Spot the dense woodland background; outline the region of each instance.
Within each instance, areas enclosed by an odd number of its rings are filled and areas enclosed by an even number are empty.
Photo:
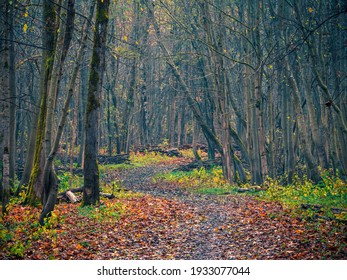
[[[0,22],[1,88],[1,182],[3,207],[11,196],[26,190],[26,203],[35,204],[39,199],[44,206],[40,221],[53,209],[56,201],[58,181],[56,177],[54,161],[57,157],[67,166],[84,166],[84,204],[96,204],[99,199],[99,187],[97,155],[118,155],[159,146],[170,148],[192,145],[195,151],[199,144],[206,145],[209,159],[221,156],[224,176],[231,183],[261,184],[268,176],[274,178],[284,175],[288,183],[296,173],[318,183],[321,179],[321,170],[330,169],[335,174],[346,178],[347,172],[347,6],[343,0],[320,1],[312,0],[226,0],[222,1],[144,0],[87,0],[45,0],[17,1],[1,0]],[[13,188],[16,180],[20,180],[19,188]]]

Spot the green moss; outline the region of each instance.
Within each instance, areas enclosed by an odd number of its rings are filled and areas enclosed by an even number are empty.
[[[42,145],[44,137],[46,118],[46,95],[43,95],[40,106],[40,112],[38,126],[36,136],[36,138],[34,156],[34,163],[33,168],[31,172],[30,179],[28,185],[28,189],[26,195],[25,204],[30,204],[28,205],[36,206],[39,204],[39,200],[34,191],[34,186],[36,181],[39,174],[40,158],[41,157]]]
[[[100,60],[98,55],[94,50],[92,58],[90,74],[89,79],[89,86],[87,102],[87,114],[100,107],[100,102],[98,98],[97,97],[97,86],[99,82],[99,74],[96,70]]]
[[[48,56],[46,59],[45,64],[46,71],[49,71],[50,72],[51,67],[52,69],[53,63],[53,58],[52,56]]]
[[[96,95],[93,93],[89,94],[88,93],[87,106],[87,114],[90,114],[92,111],[97,110],[100,106],[100,102]]]

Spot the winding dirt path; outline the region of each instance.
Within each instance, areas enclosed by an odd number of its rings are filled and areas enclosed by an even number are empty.
[[[183,245],[173,258],[178,259],[315,259],[328,258],[337,259],[346,258],[346,246],[342,247],[337,244],[331,244],[335,238],[331,234],[329,225],[319,228],[295,218],[284,212],[281,205],[276,203],[260,201],[250,196],[238,195],[228,195],[222,196],[194,194],[179,188],[174,184],[160,182],[155,184],[152,179],[155,174],[169,171],[178,166],[175,165],[157,165],[119,171],[117,178],[123,181],[123,185],[126,189],[177,202],[183,203],[183,211],[190,211],[194,213],[196,218],[186,221],[180,221],[175,232],[181,234],[179,238],[184,240]]]

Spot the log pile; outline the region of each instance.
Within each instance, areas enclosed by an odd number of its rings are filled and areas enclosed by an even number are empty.
[[[197,144],[196,146],[198,150],[200,150],[206,152],[208,151],[208,147],[204,144]],[[180,146],[179,147],[180,150],[185,150],[192,149],[193,147],[193,145],[191,144],[184,144]]]
[[[195,161],[194,161],[188,164],[179,166],[179,167],[174,170],[175,171],[190,171],[194,169],[198,169],[202,167],[203,167],[207,170],[208,170],[216,166],[221,166],[221,158],[217,158],[213,160]]]
[[[169,149],[162,152],[164,154],[170,157],[182,157],[182,155],[179,151],[179,150],[175,148],[176,149]]]
[[[120,154],[118,155],[113,156],[99,155],[98,158],[98,162],[101,164],[120,164],[125,163],[129,164],[130,163],[129,154]]]
[[[144,146],[139,146],[134,149],[134,152],[146,153],[147,152],[153,152],[159,154],[166,155],[170,157],[182,157],[182,155],[177,148],[175,148],[165,149],[159,146],[148,146],[142,147]]]

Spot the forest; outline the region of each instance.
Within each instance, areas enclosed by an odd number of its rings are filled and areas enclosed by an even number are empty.
[[[0,228],[0,259],[347,259],[347,2],[342,0],[84,0],[0,0],[0,197],[1,203]]]

